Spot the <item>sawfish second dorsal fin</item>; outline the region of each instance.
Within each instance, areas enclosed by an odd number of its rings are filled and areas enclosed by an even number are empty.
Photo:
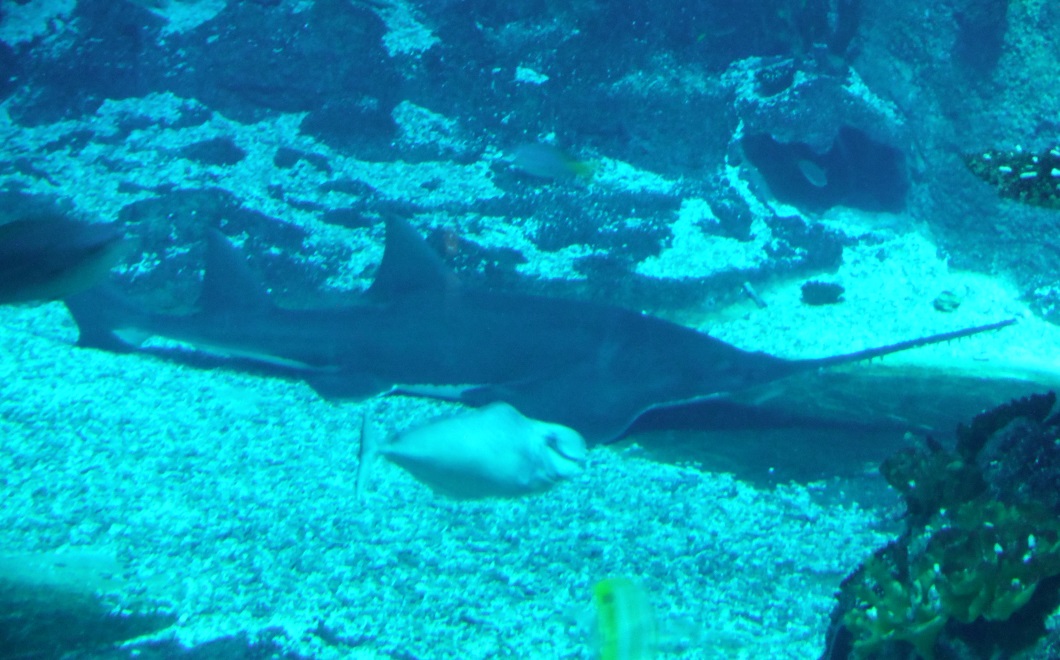
[[[412,293],[433,292],[442,293],[450,289],[455,283],[455,276],[436,253],[407,221],[399,218],[387,218],[386,223],[386,240],[383,257],[373,283],[365,294],[376,301],[381,302]]]
[[[211,228],[206,230],[206,263],[202,290],[199,300],[199,308],[204,311],[226,311],[259,309],[272,307],[272,303],[262,285],[251,273],[247,267],[245,256],[218,230]]]

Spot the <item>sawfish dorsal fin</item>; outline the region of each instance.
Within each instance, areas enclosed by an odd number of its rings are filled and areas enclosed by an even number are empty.
[[[400,296],[414,293],[435,292],[440,294],[452,288],[456,282],[455,277],[438,255],[409,223],[399,218],[387,218],[386,223],[386,238],[384,254],[373,283],[365,294],[376,302],[383,302]]]
[[[199,300],[199,308],[204,311],[222,311],[255,310],[273,307],[272,303],[259,281],[253,276],[247,267],[245,256],[218,230],[209,227],[206,232],[207,249],[206,254],[206,264],[202,290]]]

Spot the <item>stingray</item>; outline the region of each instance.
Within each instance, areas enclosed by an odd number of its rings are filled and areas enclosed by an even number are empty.
[[[543,492],[558,482],[579,474],[587,457],[585,441],[576,431],[559,425],[528,419],[506,403],[496,402],[481,408],[436,420],[397,435],[384,443],[379,440],[376,429],[366,417],[362,422],[361,447],[357,478],[357,497],[361,499],[368,483],[374,461],[380,455],[400,466],[437,493],[460,499],[475,499],[489,497],[514,497]]]
[[[187,315],[161,314],[138,308],[103,286],[65,300],[80,329],[79,345],[119,351],[140,350],[137,340],[152,335],[178,340],[212,354],[282,367],[329,399],[362,399],[388,392],[454,399],[478,407],[502,400],[527,417],[573,428],[591,444],[617,440],[644,413],[691,402],[707,401],[774,382],[793,374],[868,359],[1000,328],[1015,322],[1007,320],[826,358],[793,360],[743,350],[706,334],[653,316],[605,304],[475,288],[461,283],[417,232],[404,220],[388,219],[384,255],[374,281],[356,305],[337,308],[298,310],[279,308],[247,271],[244,256],[216,230],[207,231],[207,263],[198,310]]]

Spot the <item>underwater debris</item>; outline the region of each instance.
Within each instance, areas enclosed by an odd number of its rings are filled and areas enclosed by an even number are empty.
[[[977,416],[970,425],[958,427],[956,448],[951,452],[929,438],[925,447],[907,449],[888,459],[881,468],[888,482],[902,494],[907,506],[906,530],[900,538],[879,550],[841,584],[824,659],[897,657],[911,647],[921,659],[932,660],[945,649],[946,657],[1008,657],[1025,650],[1034,658],[1035,645],[1046,643],[1044,620],[1060,603],[1060,502],[1055,492],[1060,475],[1060,446],[1054,441],[1060,431],[1060,415],[1049,416],[1057,398],[1051,393],[1021,398]],[[1028,465],[1028,454],[1037,458]]]
[[[951,312],[957,310],[963,300],[963,296],[952,291],[946,290],[940,293],[933,301],[933,306],[937,311],[944,312]]]
[[[815,306],[819,306],[835,304],[839,303],[843,301],[842,295],[845,291],[845,288],[838,284],[819,281],[815,280],[805,282],[801,287],[801,299],[804,304]]]
[[[1040,153],[1031,153],[1020,150],[991,150],[965,155],[964,160],[971,172],[994,188],[1000,197],[1031,205],[1048,208],[1060,209],[1060,144]]]
[[[768,306],[764,299],[760,295],[749,281],[745,281],[742,285],[742,289],[747,296],[752,300],[759,309],[763,309]]]

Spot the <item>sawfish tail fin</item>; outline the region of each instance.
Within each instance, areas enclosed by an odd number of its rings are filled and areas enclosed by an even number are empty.
[[[941,343],[1003,328],[1016,323],[1017,319],[1013,318],[1002,321],[928,336],[846,354],[812,360],[808,361],[818,367],[827,367],[854,362],[867,360],[914,348]]]
[[[380,439],[379,433],[366,412],[362,418],[358,467],[356,478],[356,499],[361,502],[371,477],[371,473],[379,453]]]

